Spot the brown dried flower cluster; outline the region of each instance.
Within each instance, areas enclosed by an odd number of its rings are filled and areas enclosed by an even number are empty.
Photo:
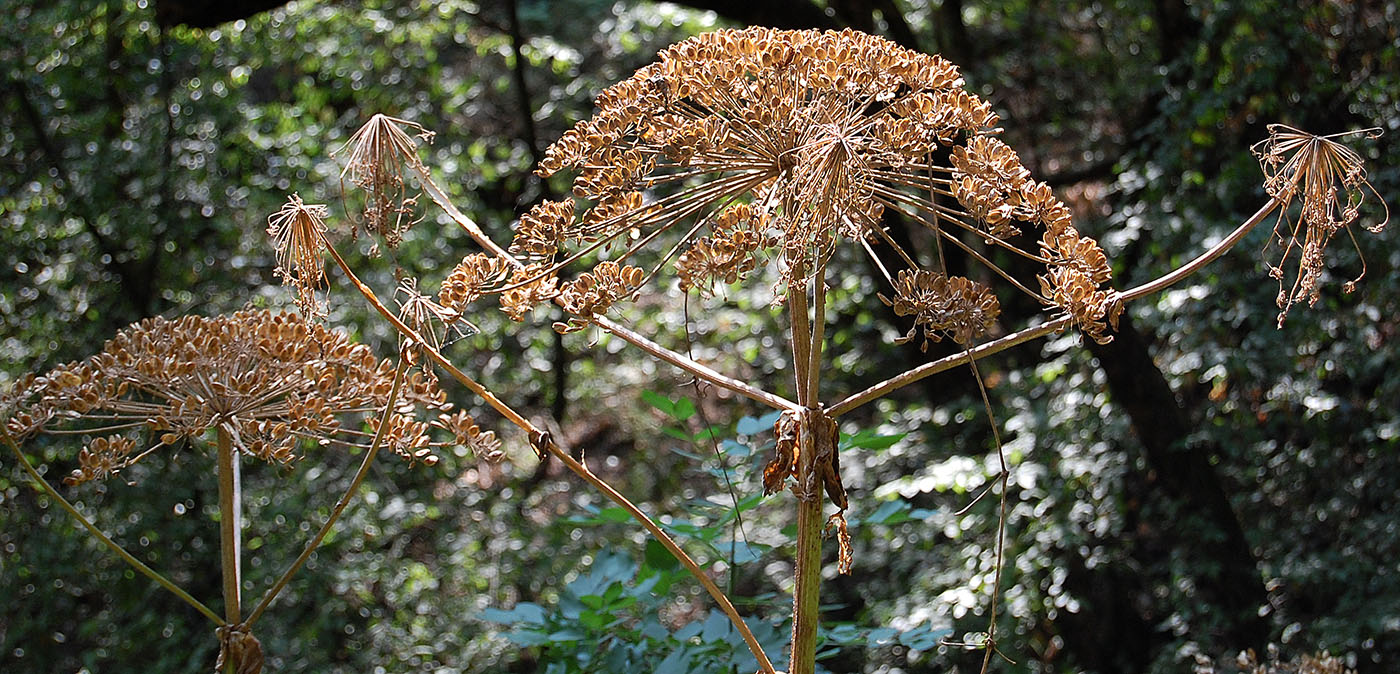
[[[267,232],[274,242],[278,264],[276,272],[285,282],[293,285],[297,290],[297,302],[300,309],[308,315],[323,315],[325,310],[316,299],[316,291],[320,289],[325,277],[322,257],[327,246],[325,219],[329,212],[324,205],[306,205],[297,194],[293,194],[279,211],[268,218]]]
[[[25,377],[8,395],[7,427],[17,438],[41,432],[93,436],[79,456],[79,468],[66,480],[71,484],[104,478],[140,461],[160,447],[199,438],[215,427],[226,430],[242,453],[270,462],[285,464],[296,460],[303,442],[366,446],[376,427],[376,416],[387,402],[396,368],[391,361],[376,359],[367,346],[352,343],[344,335],[290,314],[250,310],[212,318],[148,319],[120,331],[95,357],[58,367],[45,375]],[[416,373],[405,379],[385,443],[409,461],[435,462],[434,449],[464,438],[471,421],[431,422],[454,436],[452,441],[434,441],[427,434],[429,423],[417,420],[424,412],[447,413],[451,407],[435,384]],[[366,418],[370,431],[343,422],[347,415]]]
[[[1380,201],[1386,215],[1380,223],[1365,228],[1374,233],[1382,231],[1390,218],[1388,208],[1367,179],[1363,160],[1357,153],[1336,140],[1353,134],[1366,134],[1370,139],[1380,136],[1380,128],[1322,136],[1317,136],[1280,124],[1269,125],[1270,137],[1252,147],[1265,175],[1265,191],[1283,204],[1270,245],[1277,245],[1282,251],[1278,262],[1270,265],[1270,276],[1279,281],[1278,305],[1281,310],[1278,321],[1281,325],[1292,305],[1305,300],[1311,307],[1320,297],[1319,285],[1324,267],[1324,250],[1334,235],[1345,229],[1355,246],[1356,240],[1349,227],[1358,218],[1368,190]],[[1299,265],[1291,283],[1287,282],[1284,267],[1296,253]],[[1301,200],[1301,213],[1295,223],[1288,212],[1295,197]],[[1349,293],[1366,273],[1363,257],[1361,274],[1344,284],[1344,291]]]
[[[569,229],[574,217],[574,203],[571,199],[560,201],[546,201],[535,206],[521,218],[516,233],[509,250],[513,254],[535,261],[544,260],[551,261],[558,251],[560,246],[568,237]]]
[[[481,253],[465,256],[443,282],[439,290],[439,303],[444,307],[461,312],[469,304],[495,288],[508,277],[508,262],[502,258]]]
[[[635,266],[623,266],[613,261],[600,262],[591,272],[582,273],[576,280],[561,285],[558,293],[560,306],[568,313],[576,317],[565,323],[556,323],[553,328],[562,333],[577,331],[587,326],[589,320],[603,315],[617,302],[631,297],[641,286],[645,278],[645,271]]]
[[[501,443],[494,431],[481,429],[471,416],[461,410],[454,414],[443,414],[432,424],[451,433],[456,443],[471,450],[475,455],[491,461],[498,460],[504,456]]]
[[[921,270],[913,271],[901,270],[895,282],[895,295],[893,300],[879,294],[879,299],[901,316],[915,316],[915,324],[906,335],[896,341],[903,344],[912,341],[921,329],[924,340],[920,350],[927,350],[928,343],[941,341],[941,335],[947,335],[960,345],[967,346],[992,328],[1000,312],[999,302],[986,285],[960,277],[949,277],[940,273]]]
[[[347,163],[341,174],[342,186],[347,175],[353,184],[366,192],[365,204],[362,210],[363,224],[368,233],[381,237],[391,248],[398,247],[404,233],[417,222],[414,217],[417,196],[406,196],[405,166],[422,168],[417,153],[418,139],[431,143],[433,133],[413,122],[378,114],[356,131],[338,152],[348,150]],[[415,133],[412,137],[405,128]]]
[[[711,235],[698,240],[676,260],[676,270],[682,291],[698,290],[703,294],[709,294],[717,283],[732,284],[742,282],[759,264],[761,251],[773,245],[773,239],[767,234],[765,224],[750,204],[738,204],[720,212],[711,224]]]
[[[501,292],[500,301],[501,308],[511,320],[519,322],[524,320],[525,315],[537,305],[551,300],[559,294],[558,282],[551,272],[546,270],[544,264],[534,264],[515,270],[508,281],[509,286]]]
[[[576,209],[572,202],[545,203],[523,221],[511,251],[550,261],[572,243],[581,244],[551,270],[608,245],[626,247],[625,259],[645,260],[641,250],[670,232],[668,252],[652,258],[658,267],[674,260],[682,289],[710,293],[717,282],[742,282],[767,254],[783,278],[776,291],[804,286],[822,271],[839,241],[857,242],[872,256],[871,245],[887,245],[915,271],[918,257],[900,249],[879,224],[891,210],[931,230],[936,238],[992,266],[972,245],[985,243],[1047,265],[1039,293],[1018,282],[1015,287],[1072,314],[1077,324],[1101,338],[1116,298],[1104,285],[1108,267],[1096,242],[1073,229],[1068,210],[1044,183],[1032,180],[1013,150],[993,136],[998,119],[986,102],[965,90],[957,68],[940,57],[921,54],[855,31],[788,31],[754,28],[708,33],[670,47],[652,64],[598,95],[598,114],[569,130],[548,151],[537,172],[542,176],[575,169],[574,196],[593,205]],[[951,296],[941,309],[962,316],[987,313],[983,293]],[[1045,235],[1038,250],[1021,250],[1012,240],[1027,225],[1042,226]],[[964,318],[928,316],[920,325],[952,324]],[[968,328],[958,334],[966,339],[981,331]]]

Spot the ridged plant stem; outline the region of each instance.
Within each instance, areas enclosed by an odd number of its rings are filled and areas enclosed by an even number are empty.
[[[791,656],[789,670],[791,674],[814,674],[821,578],[822,498],[819,491],[808,490],[816,470],[811,419],[817,404],[816,382],[811,369],[819,358],[813,355],[821,346],[814,343],[814,332],[820,331],[811,323],[806,286],[793,284],[788,291],[788,310],[790,323],[795,382],[799,404],[805,408],[798,413],[798,457],[795,475],[797,486],[797,535],[794,580]],[[804,270],[797,264],[792,271],[795,277],[802,278]],[[819,287],[823,280],[818,276],[814,281]],[[819,293],[818,301],[825,300]]]
[[[219,504],[221,535],[222,585],[225,608],[225,620],[230,626],[241,623],[240,602],[241,564],[241,483],[238,458],[229,431],[221,425],[217,430],[217,471],[219,490]]]
[[[822,552],[821,545],[824,522],[822,515],[822,500],[819,496],[810,500],[798,499],[797,542],[794,596],[792,658],[789,670],[791,674],[813,674],[815,667],[816,640],[819,617]]]

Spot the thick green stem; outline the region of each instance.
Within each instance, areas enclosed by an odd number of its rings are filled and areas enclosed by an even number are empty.
[[[821,544],[824,525],[822,513],[822,501],[819,496],[812,500],[798,500],[797,547],[793,609],[792,655],[789,670],[790,674],[813,674],[815,667],[816,642],[819,611],[822,553]]]
[[[819,615],[822,552],[821,542],[824,525],[822,514],[822,496],[818,484],[816,459],[817,455],[813,430],[813,416],[817,414],[817,379],[812,371],[819,364],[820,344],[813,343],[821,328],[810,321],[807,287],[793,285],[788,290],[788,305],[795,379],[799,404],[804,406],[798,417],[798,458],[795,472],[797,505],[797,547],[794,571],[794,581],[791,657],[788,671],[792,674],[812,674],[815,669],[816,640]],[[803,270],[799,264],[791,273],[801,279]],[[823,281],[818,274],[814,281],[819,287]],[[824,301],[824,294],[818,293],[817,301]]]
[[[230,625],[240,624],[241,544],[241,484],[238,459],[229,431],[220,425],[217,431],[217,470],[219,490],[219,505],[221,532],[222,584],[225,606],[225,620]]]

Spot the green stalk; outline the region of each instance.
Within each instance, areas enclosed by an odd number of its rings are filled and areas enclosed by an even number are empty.
[[[792,655],[789,671],[793,674],[813,674],[815,670],[816,641],[819,612],[822,555],[821,540],[824,523],[822,516],[822,502],[819,496],[812,499],[798,499],[798,534],[794,593]]]
[[[241,484],[238,458],[228,430],[221,424],[217,430],[217,471],[219,490],[219,505],[221,532],[222,587],[225,606],[225,620],[230,625],[240,624],[241,544]]]
[[[814,490],[816,468],[811,419],[817,400],[811,371],[813,350],[820,347],[813,344],[813,328],[808,313],[807,288],[789,286],[788,304],[795,382],[799,404],[806,408],[798,414],[798,464],[795,476],[797,484],[797,536],[794,578],[791,656],[789,670],[791,674],[814,674],[821,574],[822,499],[820,489]],[[804,271],[800,265],[792,270],[794,277],[801,278]],[[823,281],[818,277],[815,282],[819,284]]]
[[[34,467],[20,449],[8,431],[4,423],[0,420],[0,434],[35,484],[93,536],[114,552],[124,561],[136,570],[179,598],[208,618],[217,625],[222,626],[226,624],[214,611],[194,598],[176,584],[143,563],[106,535],[52,487]]]

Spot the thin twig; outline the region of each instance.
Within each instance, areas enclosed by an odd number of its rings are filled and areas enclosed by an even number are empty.
[[[373,440],[369,446],[357,472],[335,505],[329,516],[298,557],[267,592],[245,622],[250,628],[270,605],[318,547],[342,514],[367,475],[387,433],[389,417],[396,405],[407,363],[401,352],[399,363]]]
[[[689,571],[715,600],[743,637],[765,674],[776,674],[761,646],[730,601],[713,581],[654,521],[624,496],[550,440],[538,443],[537,450],[547,452],[560,460],[567,467],[625,510],[645,528]],[[406,338],[422,347],[422,352],[454,378],[483,399],[509,421],[526,432],[534,445],[541,438],[548,440],[550,436],[503,402],[483,386],[458,368],[410,327],[405,324],[379,300],[375,293],[356,276],[345,261],[333,247],[327,246],[327,250],[355,287],[376,310]]]
[[[40,489],[56,502],[74,519],[91,534],[136,570],[179,598],[221,627],[227,624],[217,613],[193,597],[173,582],[137,559],[98,528],[52,487],[34,467],[20,449],[4,424],[0,422],[0,433],[27,473]]]

